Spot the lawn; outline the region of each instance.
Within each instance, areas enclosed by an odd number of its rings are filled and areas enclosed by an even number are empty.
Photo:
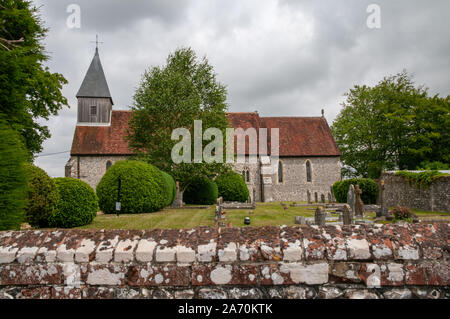
[[[214,205],[206,209],[165,209],[159,212],[147,214],[123,214],[118,217],[115,215],[98,215],[91,224],[78,228],[83,229],[153,229],[157,228],[162,229],[187,229],[199,226],[214,226]],[[314,217],[314,213],[315,207],[290,207],[286,210],[283,209],[279,202],[274,203],[258,203],[253,214],[250,214],[251,210],[227,210],[227,215],[226,223],[232,223],[232,227],[240,227],[244,226],[244,217],[251,217],[251,226],[275,226],[286,225],[290,226],[295,224],[295,216]],[[450,219],[450,213],[427,212],[425,211],[413,210],[419,218],[436,220],[439,219]],[[368,213],[365,214],[367,219],[375,219],[375,213]],[[289,205],[293,202],[284,202]]]
[[[214,205],[207,209],[165,209],[159,212],[148,214],[123,214],[118,217],[115,215],[98,215],[91,224],[78,228],[85,229],[150,229],[155,228],[174,229],[191,228],[199,226],[214,226]],[[244,217],[251,217],[251,226],[286,225],[295,225],[295,216],[313,217],[315,208],[299,207],[290,207],[285,211],[279,203],[258,203],[253,214],[250,214],[251,210],[227,210],[227,223],[231,222],[233,227],[239,227],[244,226]],[[287,205],[292,203],[285,202]]]

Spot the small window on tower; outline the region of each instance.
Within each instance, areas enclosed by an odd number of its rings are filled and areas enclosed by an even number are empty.
[[[96,116],[97,114],[97,106],[94,105],[90,107],[90,115],[92,116]]]

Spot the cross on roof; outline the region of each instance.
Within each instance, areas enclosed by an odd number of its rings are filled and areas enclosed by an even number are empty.
[[[96,49],[98,49],[98,45],[99,43],[102,44],[105,42],[99,42],[98,39],[98,35],[96,35],[96,41],[95,42],[93,41],[89,41],[92,43],[96,43]]]

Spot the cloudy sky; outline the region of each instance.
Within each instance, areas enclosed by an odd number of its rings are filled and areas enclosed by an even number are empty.
[[[70,150],[76,121],[76,94],[94,54],[96,33],[102,43],[99,48],[100,56],[116,109],[128,109],[132,102],[132,96],[142,74],[147,67],[164,64],[168,54],[177,48],[190,46],[201,56],[206,56],[214,67],[220,81],[228,87],[229,111],[258,111],[263,116],[319,116],[322,108],[330,125],[340,111],[343,94],[356,84],[374,85],[386,75],[396,74],[406,68],[414,76],[415,81],[430,88],[432,94],[450,95],[450,18],[450,0],[421,1],[417,0],[339,0],[175,0],[35,0],[45,24],[50,30],[44,42],[51,59],[48,64],[52,71],[62,73],[69,82],[62,92],[68,99],[71,109],[65,109],[47,122],[53,136],[45,142],[43,155]],[[64,175],[64,166],[69,157],[68,152],[56,155],[37,157],[36,164],[55,177]],[[376,3],[380,8],[381,28],[369,28],[366,20],[372,21],[374,11],[367,12],[368,7]],[[71,3],[80,7],[80,29],[66,22],[74,11],[67,12]]]

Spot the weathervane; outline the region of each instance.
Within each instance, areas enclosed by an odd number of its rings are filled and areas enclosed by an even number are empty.
[[[103,44],[103,42],[99,42],[98,40],[98,34],[96,34],[96,41],[95,42],[93,41],[89,41],[92,43],[96,43],[96,50],[98,50],[98,44],[100,44],[98,43]]]

